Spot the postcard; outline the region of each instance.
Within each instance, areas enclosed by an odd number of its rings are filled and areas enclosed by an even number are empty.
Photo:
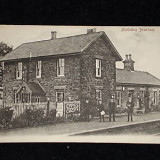
[[[160,64],[160,27],[136,26],[59,26],[13,25],[1,25],[0,28],[0,142],[80,142],[113,143],[160,143],[160,70],[159,72]]]

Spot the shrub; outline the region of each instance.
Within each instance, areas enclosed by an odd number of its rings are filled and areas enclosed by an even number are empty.
[[[150,111],[160,111],[160,105],[154,105],[152,104],[150,108],[149,107]]]
[[[13,113],[13,110],[11,110],[10,111],[11,107],[6,107],[4,108],[0,108],[0,126],[1,128],[10,127],[12,117]]]

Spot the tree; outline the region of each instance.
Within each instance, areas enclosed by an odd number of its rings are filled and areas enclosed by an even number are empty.
[[[13,47],[14,46],[10,46],[3,42],[0,42],[0,57],[4,56],[11,51],[12,51]]]

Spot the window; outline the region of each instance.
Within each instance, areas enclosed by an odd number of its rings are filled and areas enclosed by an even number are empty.
[[[59,58],[57,61],[57,76],[64,76],[64,58]]]
[[[120,91],[116,91],[117,95],[117,106],[120,107],[121,105],[122,96],[122,92]]]
[[[56,98],[57,102],[63,102],[64,100],[64,92],[57,92],[56,94]]]
[[[134,90],[128,90],[128,96],[132,97],[133,99],[134,94]]]
[[[142,99],[144,99],[145,91],[140,91],[140,95]]]
[[[36,65],[36,78],[41,78],[41,61],[38,61]]]
[[[35,96],[35,101],[36,103],[40,103],[40,96]]]
[[[16,75],[17,80],[18,79],[22,79],[22,62],[18,62],[17,66]]]
[[[154,91],[154,95],[153,100],[154,105],[158,104],[157,103],[157,91]]]
[[[96,59],[96,77],[101,77],[101,60],[100,59]]]
[[[102,91],[100,90],[96,90],[96,99],[98,100],[102,100]]]
[[[31,101],[31,100],[30,97],[31,99],[30,94],[26,93],[20,93],[22,92],[16,93],[15,91],[15,97],[14,101],[15,105],[17,103],[30,103]]]

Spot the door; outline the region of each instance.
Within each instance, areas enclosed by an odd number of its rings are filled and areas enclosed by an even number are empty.
[[[117,107],[121,107],[122,94],[122,92],[120,91],[116,91],[117,95]]]
[[[64,92],[56,92],[56,96],[57,108],[57,116],[60,117],[64,116]]]

